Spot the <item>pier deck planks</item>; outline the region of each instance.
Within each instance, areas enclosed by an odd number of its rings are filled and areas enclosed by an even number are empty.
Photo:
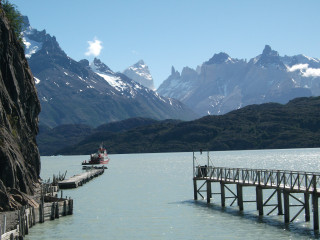
[[[72,188],[77,188],[78,186],[82,186],[83,184],[100,175],[104,173],[104,169],[94,169],[75,175],[68,179],[62,181],[57,184],[59,184],[59,188],[63,189]]]

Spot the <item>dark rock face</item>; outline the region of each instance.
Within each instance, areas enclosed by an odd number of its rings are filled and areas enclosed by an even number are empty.
[[[17,201],[11,193],[13,190],[28,194],[33,194],[35,184],[39,182],[40,166],[40,158],[38,148],[36,142],[36,137],[38,130],[38,115],[40,111],[40,106],[32,74],[24,55],[24,49],[17,40],[13,32],[10,28],[4,13],[0,10],[0,101],[0,197],[0,211],[13,209],[18,206]]]
[[[256,64],[260,66],[265,67],[273,66],[273,67],[281,70],[285,70],[286,68],[282,61],[281,60],[279,55],[277,51],[270,49],[272,48],[268,45],[266,45],[259,59]]]

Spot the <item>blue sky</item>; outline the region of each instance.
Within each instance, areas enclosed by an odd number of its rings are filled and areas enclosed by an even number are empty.
[[[21,13],[28,16],[32,27],[41,30],[46,29],[47,33],[56,37],[63,50],[72,58],[78,61],[85,58],[91,61],[95,54],[114,71],[122,71],[142,58],[148,65],[157,87],[170,75],[172,65],[180,72],[184,66],[194,68],[221,51],[228,53],[231,57],[245,59],[253,58],[261,53],[265,45],[269,45],[281,55],[289,55],[304,54],[311,57],[320,58],[320,33],[319,29],[320,17],[320,0],[221,0],[128,0],[92,0],[88,1],[78,0],[11,0],[10,2],[16,5]],[[96,44],[92,52],[88,55],[89,41]]]

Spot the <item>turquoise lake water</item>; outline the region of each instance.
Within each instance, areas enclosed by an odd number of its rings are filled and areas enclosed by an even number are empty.
[[[244,212],[239,212],[236,204],[230,207],[231,200],[227,201],[227,207],[222,208],[220,204],[220,198],[218,194],[209,205],[203,200],[193,201],[193,167],[192,153],[162,153],[160,154],[138,154],[110,155],[111,160],[105,173],[79,188],[63,191],[64,196],[71,196],[74,200],[74,214],[60,219],[39,224],[30,229],[30,233],[24,238],[28,240],[47,239],[112,239],[127,240],[180,239],[186,240],[205,239],[311,239],[320,237],[313,232],[312,214],[311,221],[306,223],[302,214],[292,223],[285,225],[282,216],[274,215],[259,217],[254,203],[244,203]],[[215,166],[239,168],[257,168],[291,170],[308,171],[320,171],[320,148],[315,149],[302,149],[210,152],[211,160]],[[67,178],[82,171],[80,165],[83,160],[87,160],[90,156],[55,156],[53,157],[41,157],[42,167],[41,177],[46,180],[54,174],[67,171]],[[250,188],[245,188],[244,195],[247,200],[254,199],[255,191]],[[268,193],[263,193],[266,198]]]

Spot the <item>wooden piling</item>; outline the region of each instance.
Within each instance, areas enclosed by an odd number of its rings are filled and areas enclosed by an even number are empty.
[[[69,207],[68,215],[72,215],[73,213],[73,199],[69,199],[68,203]]]
[[[194,191],[194,200],[198,200],[197,187],[197,180],[195,179],[193,179]]]
[[[59,218],[59,202],[56,202],[55,207],[55,218]]]
[[[283,215],[282,201],[281,194],[281,190],[279,189],[277,189],[277,196],[278,210],[278,215]]]
[[[211,198],[212,194],[211,185],[211,181],[207,180],[206,182],[207,186],[207,203],[210,203]]]
[[[3,233],[6,233],[6,220],[7,222],[6,214],[4,215],[3,226]],[[0,228],[1,228],[1,227],[0,226]]]
[[[314,230],[319,230],[319,219],[318,202],[318,197],[315,193],[312,195],[313,209],[313,218],[314,226]]]
[[[308,193],[304,193],[304,199],[305,215],[305,220],[306,222],[310,221],[310,206],[309,202],[310,196]]]
[[[262,214],[263,216],[263,191],[261,187],[259,186],[257,186],[256,189],[256,195],[257,209],[259,212],[260,217]]]
[[[315,175],[314,174],[312,179],[313,191],[314,189],[313,194],[313,210],[314,226],[314,230],[319,230],[319,215],[318,202],[317,185],[317,180]]]
[[[237,184],[237,197],[239,209],[241,211],[243,211],[243,186],[239,184]]]
[[[23,224],[25,225],[25,234],[28,234],[29,232],[29,225],[28,224],[29,218],[27,214],[24,214],[24,220]]]
[[[224,184],[221,180],[220,184],[221,198],[221,203],[222,207],[225,207],[225,189]]]
[[[51,206],[51,214],[50,219],[53,220],[55,219],[55,203],[53,202]]]
[[[283,192],[284,206],[284,219],[285,223],[289,223],[290,221],[290,201],[289,203],[290,193],[288,191],[284,190]]]
[[[67,215],[67,202],[66,199],[63,203],[63,210],[62,215],[65,216]]]
[[[39,205],[39,222],[42,223],[44,222],[44,204],[42,200]]]

